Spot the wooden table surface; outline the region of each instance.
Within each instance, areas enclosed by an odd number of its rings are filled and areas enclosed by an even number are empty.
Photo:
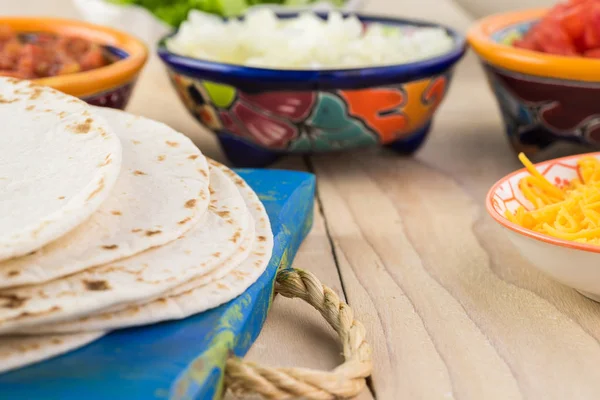
[[[460,64],[448,96],[437,115],[430,139],[417,155],[409,159],[378,149],[315,157],[286,159],[275,167],[312,170],[318,178],[315,225],[293,265],[313,271],[347,300],[367,329],[374,351],[375,369],[368,388],[359,399],[600,399],[600,306],[532,269],[515,251],[502,232],[486,214],[482,203],[489,186],[500,177],[519,166],[504,136],[499,113],[474,54],[469,54]],[[300,302],[277,298],[264,329],[247,358],[270,365],[333,368],[341,361],[335,336],[315,312]],[[159,62],[153,57],[144,72],[128,111],[158,119],[191,136],[206,155],[224,161],[214,138],[188,115],[176,97]],[[464,32],[474,18],[450,0],[367,0],[365,11],[416,17],[443,22]],[[69,1],[21,0],[1,2],[0,13],[77,16]]]

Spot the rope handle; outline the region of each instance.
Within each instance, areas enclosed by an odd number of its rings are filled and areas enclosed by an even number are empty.
[[[371,346],[366,342],[365,326],[354,318],[353,310],[337,296],[334,291],[320,282],[312,273],[299,269],[287,269],[278,272],[275,284],[275,292],[289,298],[300,298],[317,309],[339,336],[343,347],[344,363],[330,371],[320,371],[303,368],[277,368],[261,366],[235,357],[229,358],[226,364],[225,379],[225,386],[236,395],[245,395],[258,394],[267,399],[290,399],[325,400],[355,397],[365,388],[366,379],[372,372]]]

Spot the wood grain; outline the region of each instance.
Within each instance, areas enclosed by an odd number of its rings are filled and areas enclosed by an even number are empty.
[[[598,354],[597,334],[590,327],[599,323],[597,305],[533,272],[504,242],[501,233],[487,227],[489,221],[481,218],[481,206],[449,175],[415,160],[399,160],[394,155],[365,152],[361,157],[344,155],[316,160],[324,202],[325,214],[335,239],[338,259],[343,260],[342,277],[350,303],[364,312],[364,319],[376,344],[396,342],[394,349],[401,354],[396,361],[390,348],[375,347],[381,369],[374,376],[375,393],[383,399],[400,392],[409,398],[572,398],[598,398],[597,372],[592,366]],[[503,251],[488,249],[500,246],[497,240],[480,240],[483,236],[497,236]],[[419,382],[419,378],[434,376],[435,385]],[[372,307],[386,319],[369,319],[373,312]],[[535,287],[536,292],[520,287],[526,283]],[[416,361],[411,359],[411,352],[416,354]]]

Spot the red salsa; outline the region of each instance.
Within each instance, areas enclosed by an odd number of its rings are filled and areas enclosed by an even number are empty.
[[[26,79],[36,79],[85,71],[105,66],[113,62],[106,54],[102,46],[81,38],[44,33],[36,33],[26,34],[14,32],[10,27],[0,25],[0,75]]]
[[[513,44],[516,47],[553,54],[567,56],[577,56],[593,58],[600,58],[600,0],[570,0],[556,5],[520,39],[516,40]]]

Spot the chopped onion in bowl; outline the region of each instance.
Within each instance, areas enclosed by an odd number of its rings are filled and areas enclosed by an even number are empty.
[[[307,12],[293,18],[279,19],[271,9],[261,9],[248,14],[243,21],[235,19],[224,20],[213,15],[194,10],[190,12],[186,21],[182,23],[178,32],[166,41],[166,46],[169,51],[180,55],[217,62],[275,69],[340,69],[401,64],[427,59],[449,52],[454,44],[453,38],[442,28],[428,27],[405,27],[389,26],[378,23],[370,23],[364,26],[356,16],[343,17],[339,12],[330,12],[327,20],[323,20],[313,13]]]

